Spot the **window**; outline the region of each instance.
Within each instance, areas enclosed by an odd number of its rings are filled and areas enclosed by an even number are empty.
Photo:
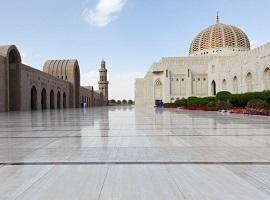
[[[253,83],[253,78],[251,72],[248,72],[246,76],[246,82],[247,92],[252,92],[253,88],[252,89]]]
[[[212,73],[215,73],[215,65],[212,65]]]
[[[227,87],[226,79],[223,79],[222,84],[222,90],[225,91],[226,91]]]

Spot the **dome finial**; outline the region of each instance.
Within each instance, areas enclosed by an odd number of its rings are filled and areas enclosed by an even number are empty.
[[[216,23],[219,23],[219,11],[217,11],[217,14]]]

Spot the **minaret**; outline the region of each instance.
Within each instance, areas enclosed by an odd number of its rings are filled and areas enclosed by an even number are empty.
[[[217,11],[216,23],[219,24],[219,11]]]
[[[101,67],[99,71],[100,79],[98,83],[99,87],[99,90],[102,92],[103,96],[104,105],[108,105],[108,88],[109,82],[107,80],[107,75],[106,62],[103,60],[102,59],[101,66]]]

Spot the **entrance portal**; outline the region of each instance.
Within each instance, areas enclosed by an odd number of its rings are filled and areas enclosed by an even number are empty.
[[[163,98],[163,89],[162,82],[158,79],[157,79],[154,85],[154,94],[155,100],[161,100],[162,102]]]

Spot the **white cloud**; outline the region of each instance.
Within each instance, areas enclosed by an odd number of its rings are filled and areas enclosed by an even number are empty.
[[[116,74],[110,73],[108,74],[109,84],[109,98],[118,100],[119,99],[134,99],[134,87],[135,79],[143,77],[143,73],[141,72],[127,72],[129,73],[124,73]],[[83,74],[82,73],[81,81],[81,85],[86,86],[92,85],[96,91],[98,88],[98,84],[97,84],[99,76],[98,72],[96,71],[90,71],[90,72]]]
[[[85,19],[89,24],[100,27],[104,27],[117,18],[117,13],[121,12],[127,0],[98,0],[98,1],[95,7],[91,8],[86,8],[83,13],[83,15]]]

